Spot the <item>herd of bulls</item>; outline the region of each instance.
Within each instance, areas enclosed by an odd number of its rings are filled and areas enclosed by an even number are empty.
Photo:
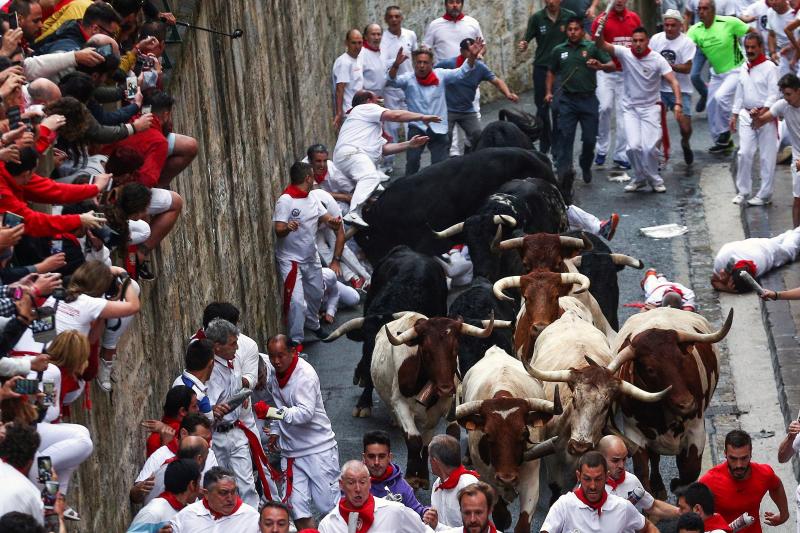
[[[364,214],[370,227],[355,236],[375,268],[362,316],[340,326],[326,341],[344,336],[363,343],[362,357],[355,371],[354,383],[365,387],[352,415],[370,417],[374,387],[403,431],[408,451],[406,478],[415,488],[428,487],[427,446],[441,418],[454,419],[447,432],[467,429],[470,462],[502,497],[492,516],[498,528],[507,529],[513,520],[506,506],[519,496],[520,512],[515,532],[527,532],[538,500],[541,462],[554,497],[573,487],[576,460],[609,432],[623,437],[633,455],[635,472],[652,493],[663,496],[666,490],[658,469],[660,455],[676,456],[679,473],[671,488],[697,480],[705,442],[704,416],[718,381],[719,366],[714,344],[723,339],[732,325],[732,311],[718,331],[697,313],[662,307],[632,316],[619,328],[617,272],[626,266],[643,269],[642,261],[611,251],[603,239],[577,232],[567,233],[566,203],[572,183],[557,182],[547,159],[531,149],[531,140],[512,121],[490,123],[474,153],[430,166],[418,174],[395,181]],[[438,256],[458,242],[468,245],[475,280],[448,305],[448,287]]]

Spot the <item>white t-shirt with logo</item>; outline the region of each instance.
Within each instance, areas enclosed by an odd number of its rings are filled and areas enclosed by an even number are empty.
[[[789,8],[782,14],[777,13],[774,9],[770,8],[767,13],[767,29],[774,32],[776,40],[776,51],[780,54],[780,49],[789,44],[790,44],[788,37],[785,32],[785,27],[797,17],[793,9]]]
[[[666,59],[670,66],[684,64],[693,59],[696,51],[696,44],[683,33],[674,39],[667,38],[666,33],[662,32],[653,36],[650,40],[649,46],[655,52],[659,53]],[[681,93],[693,94],[693,87],[689,73],[673,72],[679,82]],[[660,91],[671,93],[672,91],[671,86],[662,78]]]
[[[645,527],[645,518],[631,503],[624,499],[613,495],[608,495],[606,501],[602,506],[600,514],[578,499],[574,492],[569,492],[558,499],[550,509],[540,529],[549,533],[570,533],[577,531],[584,533],[632,533]]]
[[[356,58],[351,57],[348,53],[344,53],[337,58],[333,67],[334,97],[336,85],[340,83],[346,83],[343,96],[343,106],[342,113],[346,113],[352,106],[352,99],[356,92],[363,89],[364,82],[363,73],[363,68],[361,54]]]
[[[317,252],[315,239],[319,223],[319,218],[327,212],[311,193],[305,198],[293,198],[287,194],[282,194],[277,201],[273,216],[273,222],[287,222],[295,221],[300,225],[296,231],[290,231],[285,237],[277,239],[276,248],[276,256],[280,260],[303,262],[314,262]]]
[[[652,52],[640,59],[636,58],[631,50],[623,46],[614,45],[615,56],[623,66],[623,78],[626,90],[624,102],[631,106],[645,106],[652,105],[660,101],[659,94],[662,76],[672,71],[671,66],[663,56],[658,53]]]
[[[800,107],[794,107],[788,103],[785,99],[781,98],[772,105],[769,112],[775,117],[783,119],[789,133],[791,143],[794,149],[800,149]]]
[[[88,336],[91,328],[92,322],[98,319],[108,302],[105,298],[100,298],[89,296],[85,294],[80,294],[74,302],[58,301],[55,317],[55,325],[57,333],[61,333],[65,331],[74,330]],[[47,300],[46,305],[55,307],[56,301],[52,297]]]
[[[387,141],[382,136],[382,127],[381,118],[386,109],[374,103],[366,103],[355,107],[346,116],[340,131],[336,146],[334,150],[334,161],[336,161],[340,150],[346,147],[353,149],[359,149],[367,154],[373,162],[377,162],[381,155],[383,146]]]
[[[765,0],[757,0],[750,4],[743,12],[743,16],[748,17],[754,17],[754,21],[750,23],[751,27],[759,31],[764,41],[766,47],[769,31],[767,24],[768,22],[767,15],[771,8],[766,4]]]

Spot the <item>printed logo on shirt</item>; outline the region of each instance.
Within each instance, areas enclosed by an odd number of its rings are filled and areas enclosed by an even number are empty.
[[[561,59],[564,60],[568,58],[568,52],[562,52],[561,55]]]
[[[291,212],[291,216],[296,218],[297,216],[298,218],[301,212],[300,209],[296,208],[293,208]]]
[[[547,33],[547,29],[546,25],[542,25],[541,27],[540,25],[540,33],[544,34]]]
[[[588,52],[587,50],[583,50],[582,52],[581,50],[581,55],[583,58],[587,58],[588,56]]]
[[[762,15],[759,20],[759,24],[762,30],[763,31],[767,31],[768,27],[767,28],[768,23],[768,19],[767,15]]]
[[[674,51],[670,50],[662,50],[661,55],[667,60],[670,65],[674,65],[677,59],[676,53]]]

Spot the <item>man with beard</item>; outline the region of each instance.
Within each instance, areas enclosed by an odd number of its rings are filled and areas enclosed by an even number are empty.
[[[541,533],[565,533],[575,531],[586,533],[616,532],[623,533],[641,532],[654,533],[658,531],[652,523],[645,519],[631,503],[625,499],[607,493],[605,489],[608,472],[606,460],[600,452],[590,451],[581,456],[576,474],[579,487],[574,491],[561,496],[550,509],[541,528]]]
[[[463,526],[445,530],[444,533],[497,533],[497,528],[489,521],[496,498],[495,490],[489,485],[483,482],[478,482],[468,485],[459,491],[458,496],[459,504],[462,516]]]
[[[770,465],[751,462],[752,444],[750,435],[742,430],[733,430],[725,436],[725,453],[726,461],[712,468],[698,480],[709,488],[713,494],[716,511],[729,523],[737,518],[745,512],[754,517],[760,517],[760,504],[767,491],[778,509],[779,514],[764,512],[764,520],[768,525],[777,526],[787,521],[789,516],[787,497],[782,483]],[[746,531],[750,533],[758,533],[762,531],[760,521],[756,520]]]

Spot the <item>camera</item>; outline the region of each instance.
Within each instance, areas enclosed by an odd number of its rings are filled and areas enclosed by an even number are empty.
[[[44,481],[44,487],[41,494],[43,503],[46,510],[52,510],[56,502],[59,489],[60,485],[58,481]]]
[[[50,456],[41,456],[37,458],[37,464],[38,474],[37,478],[41,484],[52,480],[52,461]]]
[[[18,128],[20,124],[21,120],[21,108],[18,106],[12,106],[8,109],[6,114],[9,122],[9,128],[12,130]]]
[[[105,294],[106,299],[111,299],[115,298],[122,293],[127,286],[130,282],[130,277],[127,274],[115,276]]]

